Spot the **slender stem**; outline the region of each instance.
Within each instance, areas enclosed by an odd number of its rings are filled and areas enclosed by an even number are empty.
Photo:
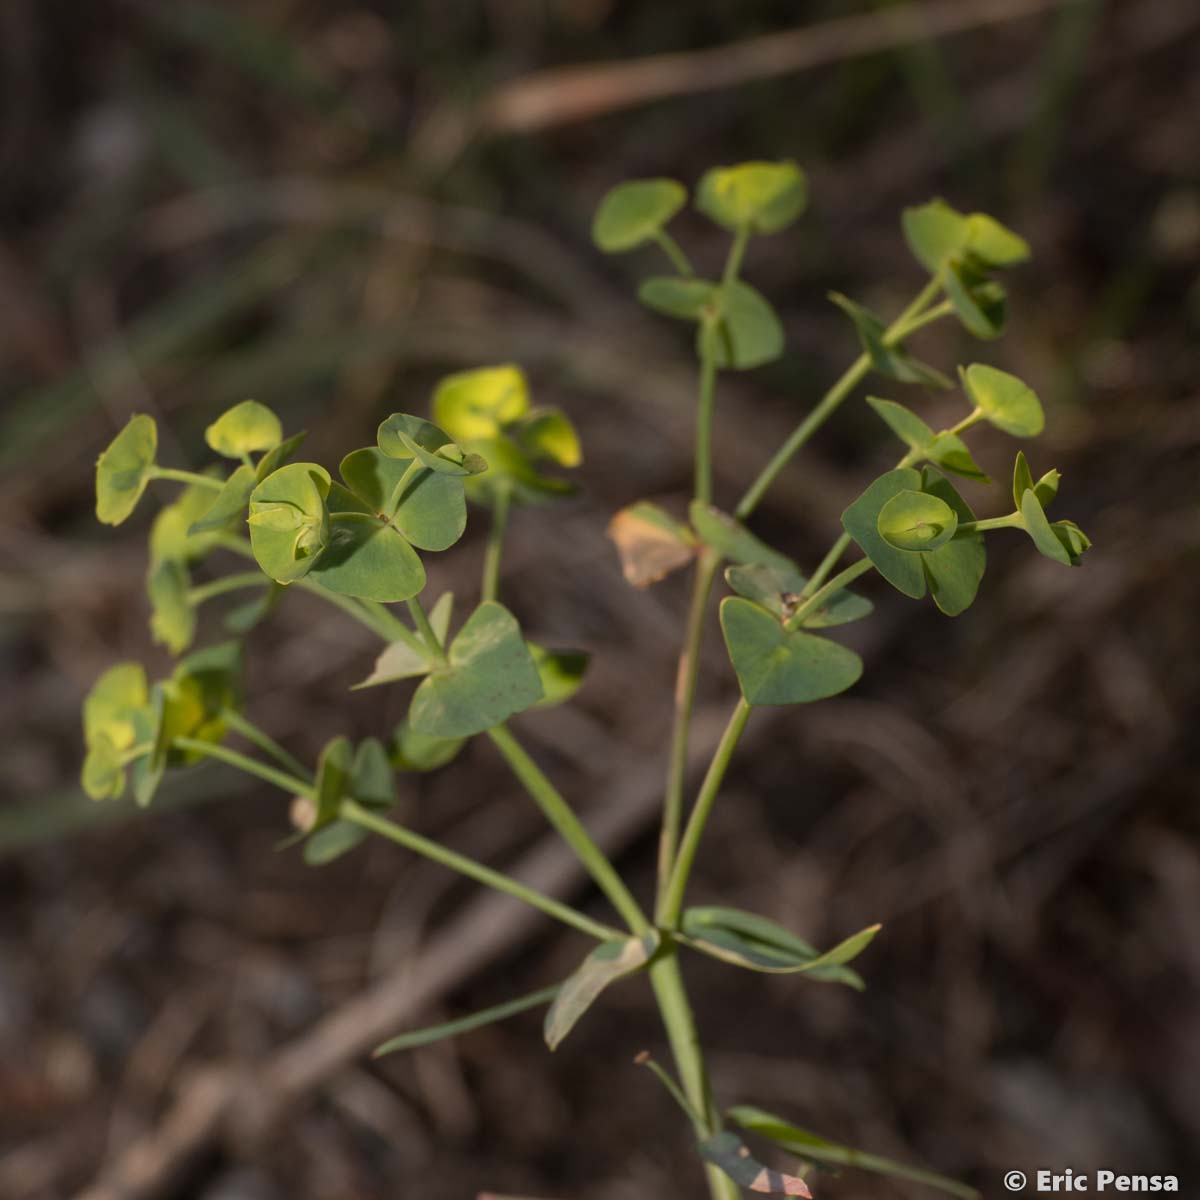
[[[163,467],[155,465],[150,468],[148,473],[151,478],[174,481],[190,485],[196,485],[219,491],[224,487],[224,481],[220,479],[185,470]]]
[[[495,601],[498,595],[500,569],[505,535],[510,507],[511,493],[508,485],[502,484],[496,490],[493,503],[492,518],[484,559],[482,587],[482,601]]]
[[[554,918],[594,938],[605,941],[624,937],[621,931],[594,920],[572,908],[472,859],[457,853],[400,825],[374,813],[352,800],[343,800],[338,810],[341,817],[462,874],[477,882],[518,899]]]
[[[310,779],[311,773],[308,768],[265,732],[243,715],[231,709],[225,709],[222,713],[222,718],[227,725],[261,750],[275,759],[279,764],[299,778]]]
[[[874,567],[870,559],[864,558],[844,569],[813,593],[794,611],[785,624],[785,628],[790,631],[799,628],[804,619],[856,579]]]
[[[711,762],[684,832],[659,914],[659,922],[664,928],[672,929],[677,925],[682,908],[686,887],[703,832],[734,751],[750,715],[750,705],[741,697],[732,713],[728,724]]]
[[[675,708],[658,857],[658,904],[662,904],[666,887],[674,861],[682,819],[690,729],[699,675],[699,661],[708,603],[721,557],[706,547],[697,560],[687,622],[678,667],[675,692]]]
[[[649,930],[649,922],[618,873],[584,827],[567,802],[505,726],[501,725],[488,730],[488,735],[537,804],[552,826],[568,844],[633,932],[641,936]]]
[[[736,280],[740,271],[751,234],[750,225],[740,226],[736,233],[722,274],[722,286],[727,287]]]
[[[831,547],[801,591],[801,598],[806,599],[810,596],[822,585],[845,551],[851,543],[852,539],[848,533],[843,532]]]
[[[685,253],[674,238],[664,230],[660,229],[655,235],[654,239],[676,269],[684,277],[694,277],[694,270],[690,261]]]
[[[974,410],[955,425],[945,432],[952,435],[958,435],[968,430],[984,419],[985,415],[981,408],[977,407]]]
[[[259,571],[235,573],[191,588],[186,596],[190,605],[197,605],[226,593],[256,586],[270,586],[272,581]]]
[[[639,1065],[643,1065],[653,1073],[679,1107],[697,1128],[706,1126],[706,1119],[691,1102],[674,1079],[664,1067],[648,1054],[640,1054],[634,1061]]]
[[[185,737],[176,737],[172,739],[173,746],[218,760],[260,778],[293,795],[312,796],[312,784],[216,743]]]
[[[711,446],[717,372],[717,343],[718,330],[714,322],[706,320],[701,324],[700,343],[700,370],[696,427],[695,478],[694,486],[695,498],[705,503],[710,503],[712,499],[712,479]]]
[[[853,391],[870,369],[869,355],[863,353],[853,362],[785,441],[747,490],[735,509],[735,516],[743,521],[753,512],[771,484],[793,457]],[[942,305],[928,313],[924,312],[940,292],[941,280],[935,276],[883,334],[885,345],[893,345],[922,325],[943,315],[946,306]]]
[[[958,523],[955,536],[1009,528],[1022,528],[1024,519],[1019,511],[1005,516]]]
[[[439,639],[419,598],[414,596],[406,602],[410,613],[417,627],[421,640],[419,648],[426,654],[431,655],[437,663],[445,665],[447,661],[445,652]]]

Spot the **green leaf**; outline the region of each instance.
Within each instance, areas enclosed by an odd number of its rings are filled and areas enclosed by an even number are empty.
[[[811,1198],[812,1193],[801,1178],[771,1169],[752,1157],[744,1142],[734,1133],[724,1130],[701,1142],[698,1147],[701,1157],[716,1166],[738,1185],[758,1193],[806,1197]]]
[[[372,1053],[373,1059],[398,1051],[426,1045],[488,1025],[550,1002],[558,995],[561,985],[553,985],[530,994],[499,1004],[466,1017],[398,1035],[379,1046]]]
[[[418,686],[409,713],[412,727],[419,732],[445,738],[467,737],[498,725],[512,715],[536,704],[543,696],[538,670],[521,636],[520,627],[510,612],[497,602],[485,601],[472,614],[449,646],[447,666],[438,668]]]
[[[963,215],[940,199],[935,199],[927,204],[906,208],[902,215],[902,230],[910,250],[931,274],[936,274],[951,257],[959,255],[965,250],[969,233],[968,221]]]
[[[801,593],[808,580],[794,567],[760,563],[730,566],[725,573],[726,580],[735,592],[765,609],[782,622],[788,620],[802,601]],[[846,588],[835,594],[819,608],[810,613],[802,622],[803,628],[820,628],[837,626],[861,619],[874,611],[871,602]]]
[[[795,564],[786,556],[768,546],[735,519],[714,506],[694,499],[689,506],[689,519],[700,540],[723,558],[738,563],[754,563],[775,565],[782,570],[795,570]]]
[[[963,374],[964,387],[972,403],[982,410],[987,420],[999,429],[1016,437],[1035,437],[1044,429],[1044,416],[1041,404],[1033,390],[1016,376],[983,364],[971,364]]]
[[[843,527],[886,580],[903,593],[915,599],[921,599],[926,593],[926,580],[920,556],[891,546],[879,533],[878,518],[885,504],[901,492],[919,490],[921,483],[921,475],[912,468],[900,468],[879,476],[842,515]]]
[[[108,669],[95,682],[85,698],[83,705],[83,722],[85,741],[89,746],[100,736],[105,737],[118,752],[133,746],[137,733],[136,715],[149,703],[149,691],[145,671],[141,664],[136,662],[123,662]]]
[[[718,303],[719,285],[692,277],[650,277],[640,285],[638,291],[638,300],[651,310],[666,316],[698,322],[707,317],[715,319],[718,313]]]
[[[1031,257],[1030,245],[1022,238],[985,213],[972,213],[967,218],[966,253],[986,267],[1005,267],[1026,261]]]
[[[1051,524],[1046,516],[1041,502],[1033,489],[1027,489],[1022,498],[1020,508],[1023,524],[1038,551],[1047,557],[1063,565],[1078,566],[1084,553],[1091,547],[1091,541],[1073,521],[1061,521]]]
[[[367,808],[386,810],[394,806],[397,801],[395,777],[386,747],[377,738],[369,737],[358,744],[351,772],[351,789],[354,799]]]
[[[372,674],[351,689],[356,690],[425,675],[433,669],[434,661],[430,653],[420,651],[405,641],[396,641],[389,644],[378,656]],[[429,613],[430,623],[440,643],[446,642],[453,609],[453,593],[447,592],[440,597]]]
[[[462,442],[495,437],[506,427],[526,414],[530,406],[528,385],[524,373],[515,364],[503,364],[453,374],[442,379],[437,386],[433,400],[434,418],[451,436]]]
[[[698,353],[702,353],[702,340],[707,337],[715,337],[717,366],[723,369],[749,370],[780,358],[785,346],[784,331],[775,310],[762,294],[741,280],[721,287],[721,321],[719,330],[710,330],[703,324],[698,332]]]
[[[691,530],[660,507],[648,501],[640,501],[617,512],[608,526],[607,535],[615,544],[626,581],[635,587],[644,588],[691,561],[696,552],[696,540]]]
[[[272,580],[257,597],[230,610],[225,616],[223,622],[224,628],[230,633],[243,638],[272,612],[283,593],[283,587]]]
[[[1003,288],[987,281],[984,277],[960,262],[952,261],[944,268],[942,275],[945,292],[965,328],[974,335],[987,341],[1000,336],[1005,326],[1007,315],[1006,297]]]
[[[837,643],[799,630],[789,631],[767,612],[750,601],[737,597],[727,597],[720,605],[720,619],[728,651],[744,698],[752,706],[789,704],[811,702],[843,692],[855,683],[862,673],[862,662],[858,655]]]
[[[551,707],[566,702],[576,693],[582,684],[590,659],[586,652],[571,650],[550,650],[532,642],[526,642],[538,672],[543,691],[543,698],[537,702],[537,707]]]
[[[470,498],[484,505],[494,504],[499,489],[505,490],[512,499],[522,503],[537,504],[573,494],[577,488],[571,481],[541,474],[534,465],[529,455],[508,435],[500,435],[494,438],[478,440],[470,443],[471,448],[487,463],[487,469],[465,481]]]
[[[1051,529],[1066,551],[1072,566],[1078,566],[1084,553],[1093,546],[1091,540],[1072,520],[1061,520],[1051,524]]]
[[[854,324],[863,350],[867,355],[874,370],[879,373],[902,382],[922,384],[929,387],[948,388],[953,386],[951,380],[942,373],[915,359],[901,345],[889,346],[884,342],[885,324],[867,309],[839,293],[831,292],[828,297],[847,314]]]
[[[259,460],[255,468],[256,481],[260,482],[269,475],[289,461],[306,438],[307,433],[303,431],[283,441],[266,452]]]
[[[426,584],[426,573],[417,553],[394,527],[370,514],[340,509],[347,493],[336,484],[330,490],[331,511],[328,542],[311,571],[312,579],[332,591],[359,598],[385,603],[407,600],[419,593]]]
[[[804,211],[807,198],[807,187],[804,172],[789,159],[778,162],[748,162],[729,167],[710,169],[702,178],[698,188],[696,202],[697,208],[717,223],[733,231],[745,228],[756,234],[776,233],[789,225]]]
[[[353,746],[346,736],[337,736],[326,743],[319,756],[315,776],[314,794],[315,800],[315,817],[311,832],[321,829],[336,819],[341,802],[352,795]]]
[[[702,906],[685,910],[681,923],[681,934],[688,945],[697,950],[732,964],[761,972],[782,974],[805,973],[822,982],[839,982],[862,991],[862,980],[845,966],[868,946],[881,927],[871,926],[847,938],[825,953],[820,953],[807,942],[769,919],[733,908]]]
[[[687,193],[682,184],[665,177],[624,182],[613,187],[605,196],[598,207],[592,226],[592,238],[597,247],[608,254],[631,250],[652,240],[686,203]]]
[[[134,510],[148,483],[157,453],[157,427],[152,417],[142,414],[133,416],[98,458],[96,469],[96,516],[100,522],[115,526],[121,524]]]
[[[891,497],[881,508],[877,521],[880,536],[891,546],[902,551],[931,551],[945,544],[954,536],[959,519],[953,509],[938,497],[915,490],[904,490]]]
[[[988,478],[975,462],[964,442],[956,435],[947,431],[936,433],[919,417],[903,406],[891,401],[869,396],[867,402],[896,435],[919,457],[933,462],[954,473],[982,482],[989,482]]]
[[[466,742],[464,738],[443,738],[419,732],[413,729],[407,717],[395,729],[392,740],[390,759],[394,769],[405,772],[429,772],[447,765],[458,756]]]
[[[157,744],[160,749],[169,747],[172,738],[184,736],[203,741],[220,742],[226,731],[225,710],[238,708],[241,702],[243,659],[242,644],[237,641],[229,641],[195,651],[179,661],[170,679],[161,684],[164,700],[164,710]],[[193,751],[183,752],[171,748],[168,759],[173,764],[197,762],[201,756]]]
[[[164,776],[169,763],[170,753],[169,731],[167,727],[167,689],[161,684],[156,684],[151,691],[151,698],[144,715],[146,739],[151,747],[149,753],[138,758],[132,765],[133,792],[137,805],[143,809],[149,806]]]
[[[1056,498],[1061,477],[1060,473],[1053,469],[1042,476],[1035,484],[1026,458],[1023,451],[1018,451],[1014,465],[1013,488],[1014,505],[1019,509],[1025,490],[1033,489],[1039,502],[1044,509]]]
[[[211,500],[212,492],[207,492],[210,502],[203,513],[198,515],[188,527],[187,532],[192,536],[212,531],[222,531],[246,512],[258,478],[253,467],[239,465],[226,480],[215,500]]]
[[[280,468],[257,485],[251,494],[248,521],[253,552],[260,567],[270,578],[281,584],[288,584],[308,574],[328,543],[330,532],[325,500],[329,493],[331,480],[324,468],[315,463],[294,463]]]
[[[104,733],[98,733],[90,742],[82,767],[80,781],[84,791],[91,799],[99,801],[118,798],[123,794],[126,783],[126,774],[120,751]]]
[[[560,409],[544,407],[534,409],[517,423],[514,429],[515,439],[522,450],[535,460],[547,459],[567,468],[578,467],[582,461],[582,453],[578,434],[569,418]]]
[[[353,822],[341,819],[335,819],[306,838],[303,848],[303,859],[308,866],[321,866],[333,861],[354,849],[370,836],[370,830]]]
[[[938,608],[949,617],[958,615],[973,603],[986,567],[986,551],[984,536],[977,532],[956,535],[950,542],[922,556],[922,562],[931,594]],[[949,481],[937,471],[927,467],[922,472],[922,491],[943,501],[955,514],[960,525],[975,519],[972,511]]]
[[[413,545],[423,550],[442,551],[458,541],[465,529],[467,517],[464,487],[461,479],[426,469],[413,469],[412,462],[389,457],[377,448],[369,447],[352,452],[342,460],[339,470],[350,491],[371,511],[390,523]]]
[[[609,985],[645,966],[659,948],[660,938],[656,930],[651,930],[644,936],[603,942],[590,953],[572,975],[564,981],[545,1018],[544,1029],[545,1041],[551,1050],[555,1050],[585,1012]]]
[[[246,400],[228,410],[205,430],[205,440],[210,448],[223,456],[236,459],[253,452],[272,450],[282,441],[283,433],[279,418],[267,407],[253,400]]]
[[[172,559],[166,559],[151,565],[147,575],[146,586],[152,609],[150,624],[151,635],[154,641],[165,646],[172,655],[179,655],[192,644],[196,629],[196,614],[188,596],[190,580],[187,570],[181,563]]]
[[[488,463],[477,454],[468,453],[455,443],[446,432],[433,423],[409,414],[394,413],[379,425],[377,439],[379,448],[389,457],[404,461],[415,459],[432,471],[457,476],[473,475],[487,470]]]
[[[194,531],[194,524],[209,511],[214,503],[212,490],[199,484],[193,484],[184,488],[172,502],[160,510],[152,523],[149,541],[149,556],[152,563],[171,560],[184,564],[203,558],[217,542],[212,534],[198,536]]]
[[[856,1168],[928,1186],[966,1200],[979,1200],[980,1193],[971,1187],[934,1172],[906,1165],[833,1142],[754,1106],[737,1106],[727,1110],[727,1116],[740,1127],[773,1143],[792,1154],[816,1163]]]

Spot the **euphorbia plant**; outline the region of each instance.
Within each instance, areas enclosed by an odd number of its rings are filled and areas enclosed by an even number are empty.
[[[781,356],[784,333],[770,302],[740,276],[750,239],[778,235],[801,215],[806,202],[804,173],[784,161],[711,170],[699,183],[695,205],[732,236],[721,278],[701,279],[667,227],[688,200],[684,186],[665,178],[622,183],[604,198],[594,222],[594,241],[608,253],[661,248],[674,272],[644,281],[641,300],[658,313],[694,324],[699,370],[693,497],[685,517],[643,500],[616,513],[610,528],[628,580],[640,587],[684,566],[692,572],[666,777],[655,899],[636,896],[505,722],[522,711],[569,701],[585,674],[586,655],[532,645],[498,595],[505,530],[513,506],[551,502],[573,488],[556,470],[580,463],[579,438],[564,412],[534,406],[520,368],[503,364],[449,376],[435,389],[431,420],[397,412],[379,426],[376,444],[347,454],[337,471],[296,459],[304,435],[287,438],[276,415],[253,400],[237,405],[207,429],[206,441],[234,468],[193,473],[158,465],[155,422],[136,415],[98,459],[97,515],[111,525],[126,520],[151,481],[185,485],[152,524],[148,581],[153,636],[180,659],[170,676],[151,685],[137,662],[116,665],[98,680],[84,704],[84,787],[97,799],[119,796],[130,781],[138,803],[149,804],[167,770],[214,758],[255,775],[295,798],[291,813],[307,862],[326,863],[374,833],[533,906],[597,943],[568,979],[450,1025],[398,1035],[381,1053],[425,1043],[534,1007],[546,1007],[545,1041],[555,1048],[609,985],[636,973],[649,979],[661,1011],[676,1072],[641,1054],[690,1120],[714,1198],[753,1191],[807,1196],[809,1167],[858,1167],[970,1196],[964,1185],[832,1142],[745,1104],[724,1110],[710,1087],[679,961],[685,952],[705,954],[746,970],[801,975],[803,982],[863,987],[855,961],[880,929],[873,924],[823,952],[767,917],[724,907],[686,905],[689,878],[727,769],[754,708],[825,700],[855,685],[864,664],[827,631],[869,616],[873,604],[849,586],[875,573],[901,593],[956,617],[972,604],[984,574],[986,533],[1022,529],[1045,556],[1075,566],[1090,543],[1076,525],[1045,515],[1058,490],[1057,471],[1035,478],[1023,453],[1016,454],[1010,514],[978,520],[951,477],[987,483],[963,436],[982,421],[1021,439],[1040,433],[1044,415],[1034,391],[1013,375],[980,363],[959,370],[963,417],[942,431],[892,399],[867,401],[903,446],[895,465],[846,505],[839,537],[811,571],[759,539],[746,525],[776,476],[868,374],[924,389],[953,388],[952,379],[910,356],[905,340],[934,321],[955,316],[975,335],[991,339],[1002,331],[1006,296],[993,274],[1028,257],[1026,242],[985,214],[961,214],[939,200],[904,212],[903,235],[929,276],[910,305],[889,324],[844,296],[831,296],[853,323],[862,351],[728,509],[717,506],[712,477],[712,417],[720,372],[751,369]],[[384,644],[362,687],[416,684],[402,725],[355,744],[342,735],[328,741],[311,770],[246,717],[240,679],[243,644],[292,587],[319,595],[374,631]],[[612,905],[616,920],[604,923],[412,831],[393,819],[396,772],[446,769],[469,737],[487,736]],[[711,594],[720,571],[731,592],[720,602],[719,621],[740,694],[692,805],[686,805],[689,730]],[[469,502],[491,512],[479,601],[458,625],[449,593],[428,604],[422,554],[446,551],[464,532]],[[230,640],[192,651],[200,605],[241,590],[256,593],[223,616]],[[763,1167],[735,1127],[803,1160],[795,1175]],[[196,567],[223,564],[231,554],[252,561],[254,569],[193,581]]]

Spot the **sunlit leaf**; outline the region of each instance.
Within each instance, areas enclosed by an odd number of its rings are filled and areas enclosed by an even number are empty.
[[[254,468],[243,464],[237,467],[226,480],[213,501],[211,491],[207,492],[209,503],[202,514],[198,514],[188,527],[187,532],[193,537],[202,533],[225,530],[234,520],[242,517],[247,511],[251,496],[258,481],[258,477]]]
[[[252,547],[257,561],[263,572],[280,584],[288,584],[308,574],[329,542],[329,522],[325,502],[332,481],[323,467],[313,463],[294,463],[280,468],[257,485],[251,494],[248,522]]]
[[[702,178],[697,191],[696,207],[719,224],[734,231],[744,228],[758,234],[770,234],[781,230],[790,224],[803,212],[807,197],[805,173],[793,162],[786,160],[778,162],[748,162],[729,167],[709,169]]]
[[[96,469],[96,516],[101,523],[118,526],[132,513],[147,486],[157,453],[157,427],[152,417],[142,414],[133,416],[98,458]]]
[[[891,497],[881,508],[877,521],[877,527],[883,540],[896,549],[907,551],[931,551],[945,544],[953,537],[958,521],[957,514],[942,499],[916,490],[903,490]]]
[[[437,386],[433,400],[433,417],[452,437],[463,443],[493,437],[529,411],[530,404],[528,384],[523,371],[513,363],[454,373],[442,379]]]
[[[607,253],[616,253],[631,250],[652,240],[686,203],[687,193],[683,185],[671,179],[655,178],[623,182],[614,187],[605,195],[598,208],[592,225],[592,238],[598,248]]]
[[[271,450],[282,442],[283,432],[279,418],[267,407],[253,400],[246,400],[228,410],[205,430],[205,440],[210,448],[223,456],[237,459],[254,452]]]
[[[303,431],[286,439],[267,451],[259,460],[255,468],[256,480],[260,482],[289,461],[306,438],[307,433]]]
[[[582,461],[582,452],[577,432],[568,417],[558,408],[534,408],[516,424],[514,431],[515,439],[520,447],[535,460],[547,459],[567,468],[578,467]]]
[[[545,1018],[544,1034],[547,1045],[554,1051],[586,1011],[606,988],[618,980],[644,967],[657,951],[660,941],[657,931],[652,930],[644,936],[603,942],[590,953],[576,971],[564,981]]]
[[[137,731],[135,720],[136,714],[147,706],[149,699],[149,689],[144,667],[138,662],[123,662],[108,669],[95,682],[85,698],[83,705],[83,721],[85,740],[88,744],[100,736],[106,737],[118,752],[133,746]]]
[[[985,364],[971,364],[963,374],[964,386],[972,403],[982,410],[987,420],[999,429],[1016,437],[1035,437],[1044,429],[1044,416],[1041,404],[1035,392],[1016,376]]]
[[[190,581],[186,568],[175,559],[165,559],[152,565],[148,571],[146,585],[151,607],[150,630],[154,641],[165,646],[172,655],[181,654],[193,641],[196,629],[196,612],[188,597]]]

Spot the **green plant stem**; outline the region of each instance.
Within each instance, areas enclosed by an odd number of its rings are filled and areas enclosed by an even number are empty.
[[[1005,516],[958,523],[955,536],[1009,528],[1023,528],[1024,520],[1020,511]]]
[[[705,827],[735,749],[750,715],[750,705],[741,697],[732,713],[725,731],[711,761],[683,835],[659,913],[659,922],[665,929],[674,929],[678,924],[688,880]]]
[[[982,408],[976,407],[969,415],[945,432],[952,435],[958,435],[968,430],[986,418]]]
[[[705,548],[697,559],[687,621],[676,677],[674,717],[659,847],[657,903],[661,906],[675,857],[682,820],[690,730],[699,674],[699,662],[708,604],[721,558],[709,548]]]
[[[694,270],[690,261],[676,240],[664,230],[660,229],[656,233],[654,239],[671,263],[683,277],[694,277]]]
[[[419,647],[423,653],[431,654],[436,662],[442,665],[447,663],[446,653],[418,596],[412,597],[406,603],[420,635]]]
[[[807,599],[822,585],[849,545],[852,540],[848,533],[843,532],[830,548],[800,593],[802,599]]]
[[[712,479],[711,446],[717,372],[716,340],[717,330],[710,321],[701,325],[700,350],[700,368],[696,430],[695,467],[695,479],[694,486],[695,498],[705,503],[712,503]]]
[[[222,718],[229,727],[276,760],[276,762],[299,778],[311,781],[311,773],[308,768],[265,732],[242,714],[232,709],[225,709],[222,713]]]
[[[747,490],[735,509],[734,515],[743,522],[752,513],[775,479],[793,457],[853,391],[870,369],[870,358],[865,352],[860,354],[785,441]],[[885,345],[895,345],[906,336],[948,312],[949,308],[945,304],[929,309],[941,289],[940,279],[936,276],[930,280],[913,301],[888,328],[883,335]]]
[[[748,225],[744,225],[737,230],[727,258],[722,277],[722,286],[726,287],[736,281],[741,268],[752,231]]]
[[[609,860],[596,844],[563,797],[505,726],[499,725],[487,731],[489,736],[552,826],[568,844],[635,935],[644,935],[650,928],[648,920]]]
[[[185,737],[172,738],[172,744],[180,749],[194,752],[225,763],[245,772],[256,776],[290,794],[300,796],[311,796],[313,789],[310,783],[216,743]]]
[[[489,887],[520,900],[591,937],[604,941],[620,938],[624,936],[619,930],[596,921],[572,908],[474,860],[457,853],[396,823],[374,813],[352,800],[343,800],[339,807],[339,816]]]
[[[785,624],[788,631],[798,629],[805,618],[860,576],[872,569],[873,565],[869,559],[864,558],[844,569],[814,592],[794,611]]]
[[[150,478],[166,480],[204,487],[219,491],[224,487],[224,481],[213,477],[185,470],[162,467],[156,465],[151,467],[148,473]]]
[[[495,601],[498,595],[500,570],[511,499],[510,487],[502,484],[497,488],[493,504],[491,525],[489,531],[484,560],[481,595],[482,601]]]
[[[268,586],[273,582],[260,572],[243,572],[229,575],[194,587],[189,590],[187,596],[189,604],[196,605],[226,593],[256,586]]]
[[[699,1112],[684,1093],[677,1082],[661,1064],[647,1054],[636,1057],[634,1062],[644,1066],[653,1073],[679,1107],[697,1128],[706,1126],[706,1117]]]

